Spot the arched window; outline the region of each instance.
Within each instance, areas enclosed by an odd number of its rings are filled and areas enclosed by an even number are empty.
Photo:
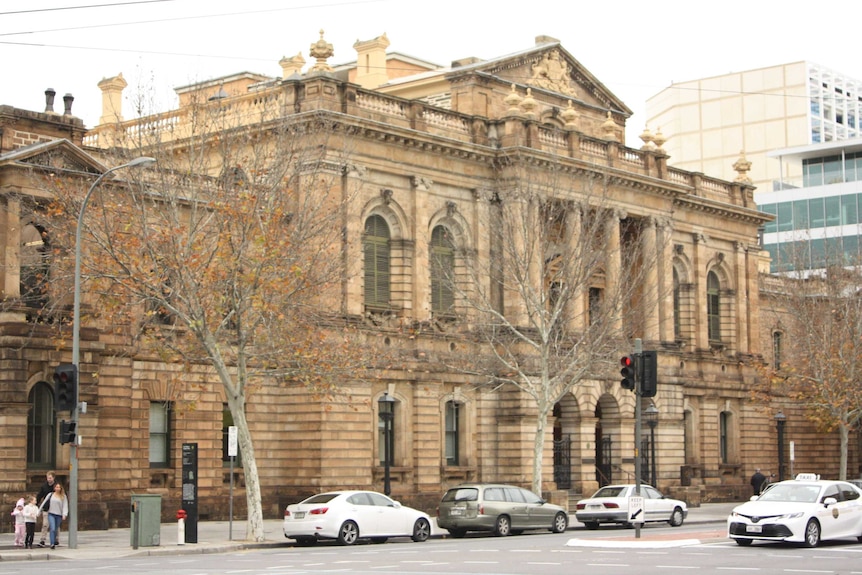
[[[461,424],[461,404],[454,401],[447,401],[445,408],[445,456],[446,464],[452,466],[457,466],[461,464],[460,462]]]
[[[719,436],[720,442],[719,446],[720,450],[720,463],[725,464],[730,463],[730,458],[731,440],[730,433],[732,428],[731,424],[732,420],[732,413],[726,411],[720,413],[720,438]]]
[[[40,309],[47,305],[48,266],[48,258],[49,249],[47,243],[47,233],[31,223],[23,227],[21,234],[20,279],[20,295],[23,302],[27,307]]]
[[[716,273],[711,271],[707,277],[707,310],[708,332],[708,339],[713,342],[721,342],[721,318],[720,314],[721,310],[720,291],[720,284],[719,279]]]
[[[781,370],[781,365],[783,349],[783,334],[777,331],[773,333],[773,366],[775,370]]]
[[[30,406],[27,423],[27,468],[42,468],[49,469],[54,467],[55,449],[57,442],[55,427],[54,395],[51,386],[44,382],[39,382],[31,389],[28,399]]]
[[[450,313],[454,304],[454,292],[453,288],[455,261],[454,247],[450,237],[450,233],[444,226],[436,226],[432,232],[430,249],[431,289],[431,298],[432,312],[436,314],[445,314]]]
[[[390,304],[390,234],[389,227],[384,218],[378,215],[373,215],[366,220],[363,241],[364,267],[364,302],[366,306],[378,308],[388,308]]]

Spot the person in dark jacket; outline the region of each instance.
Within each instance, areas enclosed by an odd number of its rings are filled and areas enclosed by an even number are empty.
[[[750,483],[752,487],[754,495],[759,495],[766,481],[766,476],[761,473],[761,469],[757,468],[751,478]]]
[[[37,495],[37,504],[41,510],[41,508],[46,497],[54,492],[55,476],[54,471],[48,471],[46,474],[46,481],[40,489]],[[39,547],[45,547],[50,527],[49,520],[47,511],[41,514],[42,520],[42,524],[40,538]]]

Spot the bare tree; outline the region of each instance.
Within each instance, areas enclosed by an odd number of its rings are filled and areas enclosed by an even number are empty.
[[[772,320],[770,332],[772,339],[772,363],[759,365],[763,385],[756,392],[764,402],[785,397],[804,407],[808,418],[820,432],[838,431],[840,442],[840,479],[847,479],[849,434],[862,422],[862,299],[862,278],[855,258],[848,261],[837,240],[826,244],[818,262],[812,262],[809,241],[798,242],[797,249],[784,250],[783,255],[789,271],[764,278],[764,292],[771,297]]]
[[[620,351],[630,348],[626,340],[642,336],[645,325],[644,306],[655,305],[641,285],[648,269],[655,267],[657,250],[650,253],[643,249],[644,220],[629,217],[612,205],[605,182],[565,171],[561,166],[550,164],[537,165],[515,156],[503,171],[483,226],[490,246],[487,256],[473,254],[462,273],[451,273],[456,306],[461,306],[492,355],[491,362],[472,361],[470,370],[484,375],[496,386],[513,386],[529,396],[536,408],[532,488],[541,494],[546,424],[555,404],[582,381],[615,378]]]
[[[342,230],[345,207],[355,190],[346,189],[342,172],[349,155],[350,138],[322,114],[284,115],[281,110],[250,105],[248,99],[228,105],[218,101],[186,106],[182,117],[153,122],[149,133],[143,127],[123,144],[158,160],[158,167],[125,186],[107,187],[93,199],[85,221],[87,249],[83,267],[92,306],[89,321],[128,326],[139,351],[165,362],[209,367],[222,386],[235,425],[243,461],[248,513],[247,537],[258,542],[264,539],[260,484],[245,404],[258,387],[286,381],[299,382],[321,394],[331,393],[340,374],[349,374],[351,381],[361,377],[364,350],[357,334],[342,322],[341,293],[345,270]],[[81,189],[58,189],[55,223],[77,210]]]

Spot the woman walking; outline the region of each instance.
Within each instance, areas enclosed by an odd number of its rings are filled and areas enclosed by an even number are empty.
[[[53,491],[45,500],[42,505],[42,510],[48,514],[51,549],[55,549],[57,544],[57,540],[61,523],[67,517],[69,510],[68,499],[62,486],[59,482],[54,482]]]

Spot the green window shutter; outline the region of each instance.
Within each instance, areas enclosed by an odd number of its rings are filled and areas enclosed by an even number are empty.
[[[448,313],[454,305],[454,296],[452,282],[454,278],[454,270],[455,264],[454,249],[448,230],[442,226],[438,226],[433,229],[430,248],[431,254],[430,270],[431,274],[431,295],[432,311],[436,313]]]
[[[364,301],[366,305],[388,307],[390,303],[390,235],[389,228],[385,220],[381,216],[375,215],[366,220],[363,242],[364,262]]]

